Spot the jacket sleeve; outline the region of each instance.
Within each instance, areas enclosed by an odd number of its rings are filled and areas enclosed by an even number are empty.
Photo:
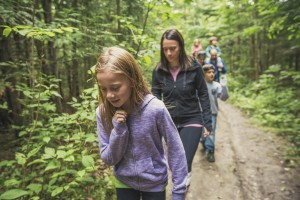
[[[209,58],[210,58],[210,52],[211,48],[209,44],[206,49],[206,57]]]
[[[158,120],[157,119],[159,133],[162,133],[166,143],[168,155],[168,162],[172,175],[173,188],[172,189],[172,200],[184,200],[186,189],[186,181],[188,172],[186,158],[184,148],[178,132],[166,107],[164,107]]]
[[[155,68],[152,73],[152,84],[151,91],[154,96],[161,100],[162,98],[162,86],[160,81],[159,80],[158,76],[158,72]]]
[[[197,80],[196,80],[198,96],[202,110],[202,114],[203,118],[204,126],[208,131],[211,131],[212,129],[212,123],[211,108],[207,86],[204,78],[204,74],[202,68],[200,67],[196,69],[197,71]]]
[[[113,124],[114,128],[112,129],[110,134],[107,134],[103,127],[99,111],[99,108],[97,108],[96,113],[97,126],[97,130],[99,145],[101,158],[106,164],[110,165],[114,165],[118,163],[123,157],[126,151],[127,146],[128,144],[129,132],[126,123],[119,123],[113,120]]]
[[[221,73],[224,74],[227,72],[227,69],[225,64],[222,58],[221,61],[223,65]]]

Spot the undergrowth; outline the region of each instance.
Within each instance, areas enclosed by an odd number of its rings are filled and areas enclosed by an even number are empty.
[[[230,100],[247,114],[258,124],[262,126],[271,128],[276,134],[280,136],[290,144],[285,147],[284,154],[285,160],[290,167],[294,167],[300,163],[300,102],[299,100],[300,92],[299,88],[300,84],[300,72],[290,71],[278,65],[272,66],[260,76],[258,80],[246,84],[241,81],[241,77],[236,77],[234,78],[229,75],[228,82],[230,90]]]

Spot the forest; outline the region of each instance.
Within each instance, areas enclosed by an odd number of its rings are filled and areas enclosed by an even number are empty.
[[[69,1],[63,0],[0,0],[0,147],[0,199],[113,199],[115,193],[110,169],[100,160],[96,126],[95,110],[98,104],[98,91],[94,75],[94,68],[98,55],[108,47],[119,46],[129,50],[135,57],[139,63],[147,81],[151,84],[151,74],[159,59],[161,33],[170,28],[175,28],[181,31],[185,40],[186,51],[190,52],[194,39],[199,38],[203,47],[209,45],[209,37],[214,36],[218,38],[218,44],[222,50],[222,56],[228,69],[228,84],[230,95],[230,102],[239,108],[259,126],[272,132],[287,143],[281,148],[285,158],[285,165],[294,168],[299,167],[300,161],[300,20],[300,1],[296,0],[150,0],[93,0],[87,1],[73,0]]]

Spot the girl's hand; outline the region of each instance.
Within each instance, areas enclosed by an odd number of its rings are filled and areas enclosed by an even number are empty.
[[[210,133],[204,126],[203,137],[205,138],[209,136],[210,134]]]
[[[114,120],[120,123],[125,122],[126,122],[127,114],[128,113],[124,110],[118,109],[114,115],[113,118]]]

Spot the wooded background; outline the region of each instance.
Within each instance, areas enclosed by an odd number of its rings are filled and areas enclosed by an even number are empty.
[[[261,125],[271,128],[276,133],[285,135],[290,145],[285,148],[286,164],[293,167],[299,162],[300,146],[299,90],[300,82],[300,0],[237,0],[231,1],[219,0],[215,1],[205,0],[118,0],[114,1],[102,0],[79,1],[47,0],[0,0],[0,122],[1,140],[0,185],[1,198],[55,199],[68,197],[105,199],[112,198],[114,193],[109,169],[100,161],[95,130],[95,109],[97,105],[97,91],[93,74],[93,67],[99,54],[107,47],[118,45],[127,49],[133,53],[139,62],[148,82],[151,83],[151,71],[159,60],[160,38],[165,29],[176,28],[184,35],[186,51],[190,52],[193,40],[199,38],[204,48],[208,45],[209,36],[216,36],[222,52],[222,57],[228,69],[230,95],[230,101],[242,109]]]

